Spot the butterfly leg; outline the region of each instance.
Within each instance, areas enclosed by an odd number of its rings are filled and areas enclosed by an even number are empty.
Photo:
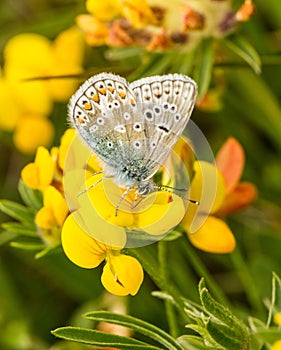
[[[88,187],[79,193],[78,192],[77,197],[81,197],[80,196],[88,191],[97,185],[106,178],[111,178],[114,176],[105,176],[103,177]],[[103,172],[98,172],[100,173],[95,173],[94,175],[102,173]]]
[[[119,215],[118,214],[118,212],[120,205],[126,196],[132,189],[131,185],[130,187],[127,187],[127,188],[123,194],[122,195],[116,206],[115,211],[115,216]]]

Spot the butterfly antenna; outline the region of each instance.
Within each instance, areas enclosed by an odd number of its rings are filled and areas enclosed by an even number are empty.
[[[156,185],[155,189],[161,190],[172,193],[173,192],[172,190],[185,192],[188,190],[186,189],[177,188],[165,185],[161,185],[161,186]],[[200,205],[200,203],[199,201],[184,197],[183,198],[183,199],[189,201],[189,202],[198,206]]]

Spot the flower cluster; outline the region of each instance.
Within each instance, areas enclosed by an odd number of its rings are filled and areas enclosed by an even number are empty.
[[[245,21],[251,16],[254,11],[254,7],[251,0],[246,0],[239,10],[234,11],[229,0],[216,1],[212,0],[200,1],[192,1],[194,0],[170,2],[172,1],[147,0],[143,1],[137,0],[121,0],[117,1],[111,0],[102,1],[92,0],[86,0],[86,7],[90,14],[82,14],[77,17],[77,24],[85,34],[86,41],[90,45],[101,45],[106,44],[110,46],[121,47],[134,46],[143,47],[150,51],[166,49],[181,45],[186,49],[191,49],[203,39],[207,37],[221,37],[226,35],[231,32],[239,21]]]
[[[93,268],[105,261],[101,281],[106,289],[116,295],[136,294],[143,280],[143,268],[136,259],[121,252],[123,248],[141,245],[145,245],[161,238],[179,224],[187,233],[189,239],[195,247],[211,253],[229,253],[235,248],[235,239],[229,227],[220,217],[227,215],[250,204],[256,195],[255,187],[249,183],[239,183],[244,163],[244,154],[241,145],[233,138],[228,139],[216,156],[217,165],[201,161],[192,161],[190,144],[182,138],[175,147],[175,152],[193,176],[188,196],[200,201],[200,206],[190,203],[186,209],[182,198],[169,191],[159,191],[151,194],[138,202],[136,194],[131,192],[122,197],[123,191],[109,178],[105,178],[99,173],[103,168],[95,155],[90,155],[89,151],[77,136],[74,130],[68,129],[62,137],[60,146],[52,148],[50,152],[42,146],[38,148],[34,162],[26,165],[22,171],[22,181],[30,188],[41,192],[43,196],[43,206],[36,214],[35,221],[39,235],[47,245],[57,245],[61,241],[65,253],[72,262],[83,268]],[[213,192],[209,192],[210,178],[216,181],[212,186]],[[129,240],[135,236],[142,242]],[[165,182],[165,169],[162,178]]]
[[[14,132],[13,137],[15,146],[23,153],[31,153],[35,152],[38,146],[49,146],[53,140],[54,130],[52,123],[47,118],[51,111],[55,101],[66,101],[76,88],[76,82],[72,79],[66,79],[62,80],[54,79],[43,79],[61,75],[78,74],[82,72],[83,48],[83,37],[77,28],[73,27],[61,33],[53,42],[41,35],[28,33],[16,35],[7,42],[3,52],[4,58],[4,65],[0,79],[0,101],[1,105],[0,116],[0,129],[7,131]],[[65,53],[71,51],[71,56]]]

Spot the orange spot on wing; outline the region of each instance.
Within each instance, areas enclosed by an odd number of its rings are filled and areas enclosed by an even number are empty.
[[[131,98],[130,100],[130,104],[134,106],[136,104],[135,100]]]
[[[116,89],[112,87],[108,87],[108,89],[112,94],[115,90]]]
[[[104,88],[101,88],[97,89],[98,91],[99,92],[103,95],[106,95],[106,89]]]
[[[124,99],[126,97],[126,93],[122,91],[119,91],[118,93],[121,99]]]
[[[79,117],[78,119],[77,117],[77,121],[81,124],[85,122],[84,121],[83,119]]]
[[[84,109],[87,110],[91,110],[92,109],[92,105],[89,103],[85,103],[84,105]]]
[[[100,99],[98,93],[96,93],[96,94],[92,96],[92,100],[97,103],[99,103]]]

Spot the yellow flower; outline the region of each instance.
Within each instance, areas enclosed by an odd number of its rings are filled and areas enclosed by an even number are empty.
[[[271,350],[281,350],[281,340],[277,340],[279,341],[274,342],[273,346],[272,344]]]
[[[86,268],[92,268],[96,267],[104,260],[106,260],[101,279],[102,283],[107,290],[113,294],[118,295],[135,295],[138,291],[143,280],[143,271],[141,266],[137,260],[129,256],[122,255],[120,251],[126,241],[120,242],[116,245],[104,244],[102,240],[96,240],[83,230],[83,227],[78,223],[82,221],[78,218],[79,214],[79,210],[67,217],[62,230],[62,245],[66,255],[72,262],[81,267]],[[110,224],[100,227],[97,219],[97,223],[93,223],[97,230],[101,229],[105,230],[110,229]],[[107,236],[116,234],[116,227],[113,226],[109,233],[106,231]],[[89,221],[96,221],[91,217]],[[102,239],[102,232],[100,232],[100,238]]]
[[[29,154],[33,153],[40,146],[46,146],[46,147],[50,145],[53,139],[54,135],[54,128],[52,123],[46,118],[29,116],[30,117],[24,117],[21,122],[17,126],[13,136],[14,143],[16,147],[22,151],[22,153]]]
[[[88,44],[93,46],[96,45],[104,45],[107,41],[109,35],[109,31],[107,27],[103,22],[96,18],[90,15],[84,14],[83,14],[76,17],[76,22],[79,28],[83,31],[85,35],[85,39]]]
[[[256,195],[256,189],[252,184],[239,182],[244,166],[244,153],[240,144],[233,138],[229,138],[218,152],[216,160],[217,167],[210,163],[200,161],[194,162],[194,170],[195,174],[192,180],[189,197],[198,200],[201,204],[197,207],[189,205],[185,216],[181,224],[185,229],[192,244],[202,250],[213,253],[229,253],[233,251],[236,244],[234,236],[230,229],[220,217],[241,209],[250,204],[254,199]]]
[[[64,198],[60,192],[56,188],[52,186],[48,186],[43,192],[44,204],[42,208],[37,212],[35,220],[39,233],[42,238],[46,243],[51,244],[58,244],[60,241],[60,232],[64,222],[68,214],[69,210],[66,202]]]
[[[51,77],[53,76],[68,75],[77,75],[83,72],[82,66],[84,49],[84,42],[82,33],[75,26],[60,33],[52,44],[52,59],[50,63],[49,73],[44,73]],[[49,94],[53,100],[63,102],[68,100],[77,87],[77,79],[68,78],[62,79],[50,79],[47,86]],[[71,51],[71,55],[66,54]]]
[[[187,233],[189,239],[193,245],[202,250],[213,253],[230,253],[235,247],[235,239],[229,227],[220,219],[213,216],[221,206],[224,200],[226,190],[224,180],[220,172],[213,164],[201,161],[196,161],[194,164],[194,170],[195,174],[192,180],[189,198],[195,199],[200,202],[199,206],[189,205],[187,209],[186,214],[181,224]]]
[[[98,0],[86,0],[86,7],[87,11],[93,15],[96,19],[103,21],[108,21],[114,18],[120,14],[121,9],[119,1],[113,0],[106,0],[102,1]]]
[[[82,72],[83,46],[83,38],[77,28],[70,28],[59,35],[53,42],[41,35],[28,33],[16,35],[9,40],[4,49],[4,65],[2,77],[0,79],[0,103],[2,100],[0,115],[0,127],[5,130],[15,132],[14,139],[15,144],[18,149],[25,153],[33,153],[39,145],[47,146],[53,141],[54,131],[52,125],[46,118],[51,112],[54,101],[66,101],[77,87],[77,81],[70,79],[29,80],[31,79],[73,74],[78,74]],[[70,56],[65,53],[72,52]]]
[[[47,149],[41,146],[37,150],[35,161],[26,165],[22,170],[21,175],[23,181],[25,185],[33,189],[37,189],[42,191],[48,186],[52,183],[54,175],[55,169],[55,161]]]
[[[279,312],[275,314],[274,317],[274,323],[279,326],[281,325],[281,312]]]
[[[111,46],[139,46],[147,48],[149,50],[161,50],[177,46],[180,46],[186,50],[191,50],[207,37],[222,37],[227,35],[234,29],[237,22],[249,19],[253,12],[253,6],[251,0],[245,0],[245,3],[237,13],[232,9],[230,0],[215,2],[211,0],[199,1],[188,0],[184,1],[148,0],[120,0],[116,1],[110,0],[99,1],[95,0],[86,0],[86,6],[89,13],[88,17],[80,17],[85,15],[78,16],[77,24],[85,34],[88,44],[93,45],[102,45],[106,43]]]
[[[86,188],[90,189],[78,198],[79,206],[85,212],[84,220],[91,216],[93,212],[97,213],[105,222],[110,223],[119,227],[125,227],[128,229],[139,229],[151,235],[161,235],[166,233],[180,222],[184,215],[185,211],[183,200],[176,195],[168,192],[158,192],[152,193],[143,199],[138,198],[139,203],[135,202],[135,192],[129,193],[120,203],[120,200],[124,192],[110,179],[104,179],[98,183],[97,182],[102,178],[101,174],[89,178],[86,182]],[[93,226],[92,232],[93,236],[95,231]],[[96,185],[91,188],[92,184]]]

